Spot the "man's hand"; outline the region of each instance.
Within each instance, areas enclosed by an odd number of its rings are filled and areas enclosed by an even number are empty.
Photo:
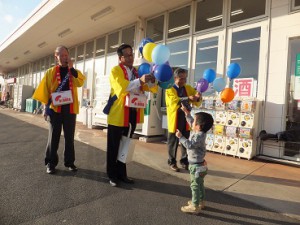
[[[176,133],[175,134],[177,138],[181,138],[182,137],[182,133],[177,129],[176,128]]]
[[[73,68],[73,62],[70,57],[69,59],[68,57],[68,62],[67,63],[69,68]]]
[[[143,84],[147,83],[151,82],[149,83],[154,83],[155,81],[155,76],[152,74],[144,74],[143,76],[139,78],[142,85]]]
[[[201,99],[202,95],[198,92],[193,96],[189,96],[189,99],[194,102],[199,101]]]

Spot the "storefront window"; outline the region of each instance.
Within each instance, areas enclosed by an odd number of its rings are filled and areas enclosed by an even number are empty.
[[[181,36],[187,34],[189,34],[190,28],[190,17],[191,7],[189,6],[187,6],[180,9],[174,11],[169,14],[168,34],[168,38],[171,38]]]
[[[211,37],[213,38],[202,39],[197,41],[196,50],[195,74],[194,80],[195,82],[199,80],[199,79],[203,77],[203,74],[206,69],[212,69],[216,71],[217,66],[218,48],[218,37]]]
[[[266,0],[250,0],[252,1],[246,0],[231,0],[230,20],[230,23],[232,23],[243,20],[248,19],[259,16],[265,15],[266,7]]]
[[[108,35],[108,48],[107,52],[108,54],[111,53],[116,53],[117,49],[119,46],[119,31],[116,32]]]
[[[57,63],[55,58],[54,55],[50,55],[49,58],[49,62],[48,60],[49,64],[49,68],[55,66],[56,64]]]
[[[89,59],[93,57],[94,47],[94,41],[91,41],[86,44],[86,48],[85,59]]]
[[[287,95],[287,118],[286,127],[287,133],[291,133],[289,141],[285,143],[284,156],[292,160],[299,161],[300,159],[300,139],[299,135],[300,131],[300,38],[290,40],[290,70],[290,75],[288,81],[288,85],[287,90],[289,91]]]
[[[168,48],[169,47],[171,54],[169,59],[169,63],[172,68],[174,69],[178,67],[188,70],[189,46],[189,41],[187,38],[186,40],[182,40],[169,43],[167,43]],[[165,98],[165,90],[163,89],[162,88],[161,107],[164,108],[166,107]]]
[[[96,57],[103,56],[105,53],[105,38],[107,37],[100,37],[102,38],[98,38],[96,41],[96,50],[95,55]]]
[[[164,15],[162,15],[160,16],[155,18],[147,21],[146,37],[151,38],[154,42],[158,42],[163,40],[164,21]]]
[[[258,78],[259,60],[260,45],[261,29],[259,26],[258,28],[254,28],[246,30],[235,32],[232,34],[231,55],[230,62],[239,64],[241,68],[241,72],[238,78],[254,78],[257,82]]]
[[[118,56],[117,54],[113,54],[109,56],[107,56],[106,61],[106,73],[104,74],[110,74],[111,69],[115,66],[118,65]]]
[[[84,71],[85,69],[84,73],[86,76],[86,82],[85,82],[83,87],[84,87],[83,99],[84,99],[87,101],[91,100],[90,99],[90,93],[91,89],[93,86],[93,68],[94,58],[93,60],[94,41],[91,41],[86,44],[85,62]],[[88,88],[90,89],[87,89]]]
[[[71,59],[71,61],[72,59],[75,64],[75,48],[71,48],[73,49],[69,49],[69,55]]]
[[[84,45],[83,44],[77,47],[77,55],[76,60],[77,58],[76,63],[80,62],[84,60]]]
[[[196,19],[195,32],[200,31],[220,26],[222,25],[223,17],[223,0],[211,0],[209,1],[199,1],[197,4],[196,15]]]
[[[124,44],[128,44],[132,46],[134,49],[134,42],[135,32],[135,28],[133,25],[132,27],[122,30],[122,39],[121,43]]]
[[[169,47],[171,55],[170,54],[169,62],[170,66],[174,68],[175,67],[180,67],[188,70],[189,49],[189,40],[187,39],[188,40],[184,40],[168,43],[167,44],[168,48]]]

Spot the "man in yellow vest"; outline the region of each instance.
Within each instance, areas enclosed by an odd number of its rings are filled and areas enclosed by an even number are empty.
[[[134,183],[133,180],[127,177],[126,164],[117,160],[117,158],[120,142],[122,135],[128,136],[129,128],[129,124],[131,124],[131,132],[130,137],[134,133],[137,123],[143,123],[144,119],[144,108],[137,108],[126,106],[126,99],[130,94],[135,93],[139,94],[145,91],[157,92],[158,87],[155,83],[155,77],[151,74],[145,74],[139,77],[136,70],[133,66],[134,58],[132,47],[126,44],[122,44],[118,49],[117,52],[119,59],[119,65],[112,68],[110,75],[110,81],[111,89],[110,98],[115,100],[111,104],[107,119],[108,124],[107,141],[107,173],[110,185],[114,187],[121,181],[127,183]]]
[[[79,106],[77,88],[83,86],[85,77],[80,71],[73,68],[73,63],[70,59],[68,49],[64,46],[58,46],[55,51],[54,55],[58,64],[55,66],[47,70],[42,80],[34,93],[32,98],[42,102],[45,106],[44,116],[45,120],[49,121],[49,129],[48,142],[46,148],[45,164],[47,168],[47,173],[51,174],[55,173],[55,168],[58,163],[58,159],[57,150],[58,150],[62,127],[63,128],[65,141],[64,156],[64,165],[71,171],[77,171],[77,168],[74,163],[75,161],[74,138],[76,122],[76,116],[79,112]]]
[[[185,104],[183,105],[191,111],[190,103],[196,106],[200,106],[202,98],[200,93],[199,93],[192,87],[186,83],[187,77],[187,71],[181,68],[177,68],[174,72],[174,77],[175,83],[172,88],[166,90],[166,97],[165,97],[167,113],[168,133],[168,164],[170,165],[170,169],[178,173],[180,170],[177,166],[177,162],[176,158],[177,154],[177,150],[179,143],[178,139],[175,134],[177,129],[181,132],[184,137],[188,139],[190,132],[190,128],[187,122],[185,117],[185,113],[181,109],[181,104]],[[180,163],[184,169],[188,169],[187,151],[185,147],[181,144],[181,156]]]

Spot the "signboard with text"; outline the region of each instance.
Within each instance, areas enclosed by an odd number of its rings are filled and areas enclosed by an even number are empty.
[[[233,82],[233,88],[235,95],[235,97],[256,97],[256,91],[257,81],[253,78],[243,78],[239,79],[234,79]]]

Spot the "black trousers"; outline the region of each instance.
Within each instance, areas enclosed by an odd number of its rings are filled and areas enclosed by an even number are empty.
[[[177,151],[179,143],[179,139],[176,137],[175,133],[172,133],[168,132],[168,164],[171,165],[176,165],[177,161],[176,159],[177,157]],[[187,153],[186,148],[182,145],[180,145],[181,151],[181,155],[180,164],[188,164]],[[190,132],[184,129],[180,131],[184,137],[189,138],[189,136]]]
[[[63,127],[65,141],[64,154],[64,166],[70,166],[74,164],[75,159],[74,138],[76,122],[76,114],[70,114],[69,105],[64,105],[66,106],[62,106],[61,113],[57,113],[53,112],[53,115],[50,116],[49,127],[48,141],[47,143],[46,150],[45,165],[50,164],[55,167],[58,163],[58,156],[57,152],[59,147],[60,138],[62,129]]]
[[[107,142],[107,176],[111,179],[115,179],[127,177],[127,173],[126,164],[121,162],[117,160],[118,151],[122,135],[127,136],[129,131],[129,127],[121,127],[112,125],[108,125]],[[132,127],[130,136],[131,138],[136,128],[136,109],[130,107],[129,121]]]

